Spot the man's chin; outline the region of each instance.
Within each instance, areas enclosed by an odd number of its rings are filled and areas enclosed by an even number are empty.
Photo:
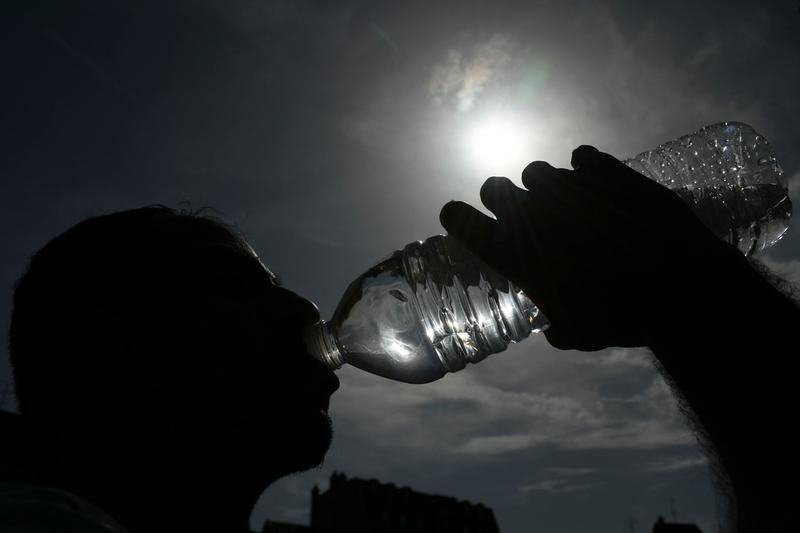
[[[288,468],[286,474],[298,472],[314,468],[322,464],[332,441],[333,432],[331,418],[321,409],[318,416],[311,420],[306,419],[302,425],[292,423],[292,427],[288,428],[286,436],[291,438],[281,440],[285,447],[281,454],[284,460],[282,462]]]

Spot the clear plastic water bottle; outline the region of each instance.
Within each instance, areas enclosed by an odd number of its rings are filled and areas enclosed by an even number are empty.
[[[522,291],[451,239],[440,235],[398,250],[363,274],[348,287],[330,321],[317,324],[306,331],[306,343],[310,352],[333,370],[347,363],[374,374],[409,383],[428,383],[477,362],[547,327],[547,322],[533,302]],[[629,166],[677,192],[715,233],[748,254],[776,243],[786,230],[792,212],[786,182],[766,140],[745,124],[730,122],[710,126],[625,161]]]
[[[426,383],[463,368],[468,363],[476,363],[491,354],[505,350],[509,342],[517,342],[547,325],[534,303],[518,288],[450,238],[438,235],[421,242],[413,242],[393,253],[354,281],[345,292],[330,322],[317,324],[307,331],[307,346],[312,353],[334,370],[346,362],[376,375],[411,383]]]

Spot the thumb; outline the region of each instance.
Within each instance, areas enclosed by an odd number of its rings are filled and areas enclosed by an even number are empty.
[[[440,212],[440,222],[447,232],[469,250],[485,260],[495,257],[499,248],[500,234],[500,228],[497,221],[485,215],[470,205],[463,202],[451,201],[444,205]]]

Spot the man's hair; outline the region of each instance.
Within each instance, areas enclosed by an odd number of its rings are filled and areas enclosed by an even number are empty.
[[[15,285],[8,343],[18,405],[28,430],[40,436],[40,429],[50,425],[55,398],[54,383],[44,370],[47,361],[59,353],[44,353],[38,340],[47,324],[62,317],[88,310],[113,315],[123,314],[127,298],[125,282],[135,243],[158,241],[160,237],[158,217],[177,217],[217,231],[235,232],[217,217],[207,215],[204,211],[177,211],[160,204],[91,218],[81,222],[54,238],[33,255],[26,270]],[[57,339],[58,349],[76,352],[84,340],[68,333]]]

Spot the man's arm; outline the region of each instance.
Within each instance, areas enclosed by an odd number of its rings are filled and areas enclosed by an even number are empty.
[[[699,439],[711,457],[722,489],[729,498],[731,517],[740,532],[794,530],[794,504],[797,494],[797,455],[795,398],[797,379],[793,371],[800,337],[800,308],[777,290],[733,247],[725,257],[719,257],[717,276],[693,287],[684,305],[675,305],[667,309],[660,323],[654,324],[648,342],[662,372],[678,398]],[[676,326],[667,314],[683,317]]]
[[[738,531],[785,531],[791,527],[789,503],[797,492],[792,486],[798,471],[794,457],[793,360],[800,335],[800,310],[758,274],[739,251],[712,235],[677,195],[632,170],[614,158],[591,147],[580,147],[573,152],[573,171],[554,168],[543,162],[531,163],[522,174],[525,191],[503,178],[490,178],[481,189],[482,202],[497,215],[496,221],[463,203],[451,202],[442,209],[441,221],[450,234],[523,289],[536,302],[552,324],[545,334],[552,345],[564,349],[596,350],[611,346],[649,346],[718,469],[723,487],[733,499]]]

